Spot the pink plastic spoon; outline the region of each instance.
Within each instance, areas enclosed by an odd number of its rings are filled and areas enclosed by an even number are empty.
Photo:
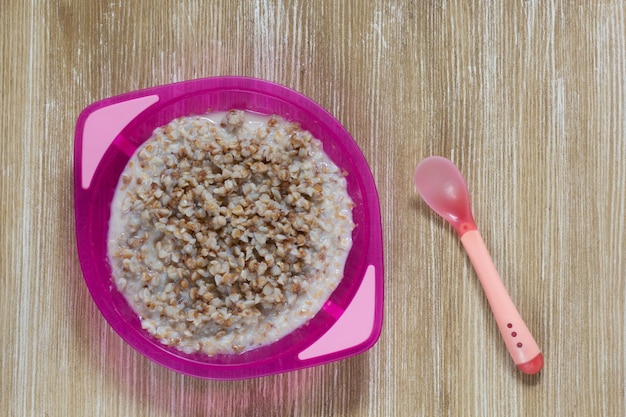
[[[475,223],[471,209],[468,188],[460,171],[452,162],[444,158],[435,156],[424,159],[416,168],[414,178],[416,189],[429,206],[451,224],[458,234],[480,280],[507,348],[514,362],[521,371],[527,374],[536,374],[543,368],[543,356],[537,344],[521,317],[504,286]]]

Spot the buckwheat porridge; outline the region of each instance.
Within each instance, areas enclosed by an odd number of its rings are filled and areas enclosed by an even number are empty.
[[[121,176],[113,201],[109,226],[108,247],[114,282],[141,319],[142,327],[161,342],[187,353],[202,352],[208,355],[238,353],[276,341],[304,324],[317,313],[341,280],[346,259],[352,244],[352,201],[347,193],[344,175],[323,151],[320,142],[298,126],[277,116],[261,116],[234,111],[179,118],[160,128],[134,153]]]

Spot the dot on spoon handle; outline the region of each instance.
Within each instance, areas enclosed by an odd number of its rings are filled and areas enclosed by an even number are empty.
[[[456,166],[451,161],[437,156],[426,158],[415,169],[414,180],[417,190],[427,204],[453,226],[459,236],[479,278],[488,300],[502,336],[512,358],[519,369],[528,374],[538,373],[543,368],[543,357],[539,348],[532,335],[526,326],[504,286],[474,221],[470,205],[469,193],[464,178]]]

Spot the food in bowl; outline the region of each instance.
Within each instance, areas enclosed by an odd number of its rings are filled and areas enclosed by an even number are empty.
[[[136,150],[123,171],[113,198],[108,236],[108,253],[115,284],[141,319],[141,326],[162,343],[186,353],[202,352],[208,355],[241,353],[276,341],[303,325],[318,312],[343,277],[344,266],[352,244],[352,201],[347,192],[345,175],[324,152],[319,141],[296,124],[277,116],[262,116],[238,110],[178,118],[155,130],[152,136]]]

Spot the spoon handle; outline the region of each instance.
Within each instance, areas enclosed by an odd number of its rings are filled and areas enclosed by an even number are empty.
[[[543,365],[543,356],[538,346],[515,306],[503,284],[486,246],[478,230],[474,230],[464,233],[461,237],[462,243],[468,255],[479,278],[507,348],[514,362],[521,371],[528,374],[534,374],[539,372]]]

